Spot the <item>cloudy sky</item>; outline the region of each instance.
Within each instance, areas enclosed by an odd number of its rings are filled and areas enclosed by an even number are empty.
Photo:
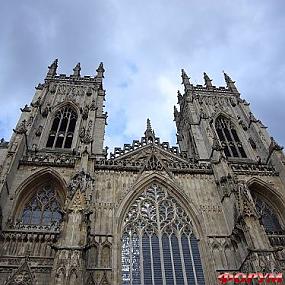
[[[142,136],[146,123],[146,118],[150,117],[156,133],[161,139],[175,144],[175,126],[173,120],[173,105],[177,102],[176,91],[181,88],[180,70],[184,67],[194,84],[203,84],[202,75],[205,70],[217,86],[225,85],[223,81],[222,70],[230,74],[245,99],[251,103],[251,107],[257,118],[260,118],[280,144],[285,145],[285,135],[283,127],[285,120],[285,58],[284,54],[285,40],[285,1],[251,0],[168,0],[101,0],[72,1],[62,0],[36,1],[32,0],[18,1],[11,0],[1,2],[0,21],[0,105],[0,136],[8,140],[20,114],[19,108],[30,102],[36,85],[44,79],[48,66],[55,58],[59,58],[59,73],[71,74],[76,63],[80,61],[83,75],[94,75],[100,61],[104,62],[105,69],[106,106],[109,116],[105,143],[111,147],[120,146]]]

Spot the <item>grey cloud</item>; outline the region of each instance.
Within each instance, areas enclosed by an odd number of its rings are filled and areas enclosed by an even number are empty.
[[[280,132],[285,116],[283,109],[284,104],[284,79],[285,61],[283,56],[285,21],[284,16],[285,1],[252,0],[228,1],[195,0],[167,1],[160,0],[154,1],[109,0],[105,1],[34,1],[5,1],[1,10],[0,59],[0,96],[1,104],[10,108],[2,108],[0,116],[0,137],[4,135],[8,139],[19,115],[19,107],[30,102],[34,91],[33,87],[44,78],[47,67],[54,58],[59,57],[59,72],[70,74],[75,64],[80,60],[82,67],[82,73],[92,75],[100,61],[103,61],[106,69],[105,86],[107,90],[107,109],[109,113],[109,120],[107,128],[107,142],[112,148],[117,143],[126,143],[141,136],[144,130],[146,117],[150,117],[157,134],[175,144],[175,128],[172,115],[173,105],[176,101],[176,92],[171,90],[181,88],[180,69],[185,68],[195,83],[202,83],[202,74],[205,70],[213,78],[216,85],[224,85],[222,74],[222,70],[226,70],[236,81],[243,97],[252,103],[251,106],[258,117],[268,126],[270,131],[281,144],[285,144],[285,134]],[[160,81],[169,84],[169,89],[162,87]]]

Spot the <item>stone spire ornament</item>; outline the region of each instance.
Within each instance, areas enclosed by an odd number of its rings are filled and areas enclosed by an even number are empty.
[[[55,61],[47,68],[49,69],[46,77],[48,78],[53,77],[56,75],[58,64],[58,59],[53,60]]]
[[[228,88],[229,89],[233,92],[239,93],[238,92],[238,91],[235,85],[235,81],[233,81],[229,75],[223,71],[225,80]]]
[[[153,129],[152,129],[150,120],[148,117],[147,122],[147,127],[145,132],[144,133],[147,140],[147,141],[154,142],[155,138],[155,134]]]
[[[77,63],[77,64],[73,70],[74,71],[73,76],[76,77],[80,77],[80,73],[81,69],[80,63]]]
[[[180,104],[183,98],[183,96],[181,94],[179,90],[177,92],[178,104]]]
[[[186,85],[189,84],[190,86],[190,76],[189,78],[184,69],[181,70],[182,74],[181,73],[182,80],[182,84]]]
[[[178,112],[180,111],[178,111],[176,106],[174,106],[174,121],[177,121],[180,113]]]
[[[103,62],[101,62],[99,66],[96,71],[97,71],[97,77],[102,78],[104,78],[104,74],[105,70],[103,66]]]
[[[212,85],[212,79],[210,79],[208,75],[207,76],[206,72],[204,72],[204,76],[205,86],[209,88],[210,88],[214,87]]]

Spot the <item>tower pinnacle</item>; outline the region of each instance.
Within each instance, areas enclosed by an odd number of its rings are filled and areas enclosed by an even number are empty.
[[[155,138],[155,134],[153,129],[152,129],[150,120],[151,119],[147,118],[147,127],[145,133],[144,132],[146,139],[147,137],[148,142],[149,140],[153,142]]]
[[[228,88],[233,92],[237,92],[238,94],[238,91],[235,85],[235,81],[233,81],[229,75],[227,73],[223,72],[224,73],[224,77]]]
[[[49,66],[48,67],[49,70],[48,71],[46,77],[52,77],[56,75],[58,64],[58,59],[55,59],[53,63]]]
[[[97,71],[97,77],[102,78],[104,78],[104,74],[105,70],[103,66],[103,62],[101,62],[99,66],[96,71]]]
[[[80,77],[80,73],[81,69],[80,63],[77,63],[77,64],[73,70],[74,71],[73,76],[76,77]]]
[[[205,86],[209,88],[213,87],[212,85],[212,81],[211,83],[212,79],[210,79],[208,75],[207,76],[206,72],[204,72],[204,76]]]

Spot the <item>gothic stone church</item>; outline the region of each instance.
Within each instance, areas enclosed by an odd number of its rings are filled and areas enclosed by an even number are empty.
[[[217,276],[223,272],[285,272],[285,159],[282,149],[268,133],[263,123],[254,117],[246,100],[242,99],[232,79],[225,73],[226,87],[215,87],[205,72],[204,76],[205,84],[194,86],[184,70],[182,70],[183,95],[178,91],[178,108],[174,107],[174,118],[177,129],[177,147],[161,141],[155,134],[148,119],[143,137],[108,154],[108,148],[103,146],[107,114],[104,110],[105,91],[103,87],[104,69],[102,62],[98,67],[96,76],[81,76],[81,64],[77,64],[72,75],[57,74],[57,59],[50,66],[43,84],[38,85],[31,104],[21,108],[21,116],[9,143],[1,139],[0,150],[0,226],[0,284],[11,285],[118,285],[152,285],[209,285],[218,284]]]

